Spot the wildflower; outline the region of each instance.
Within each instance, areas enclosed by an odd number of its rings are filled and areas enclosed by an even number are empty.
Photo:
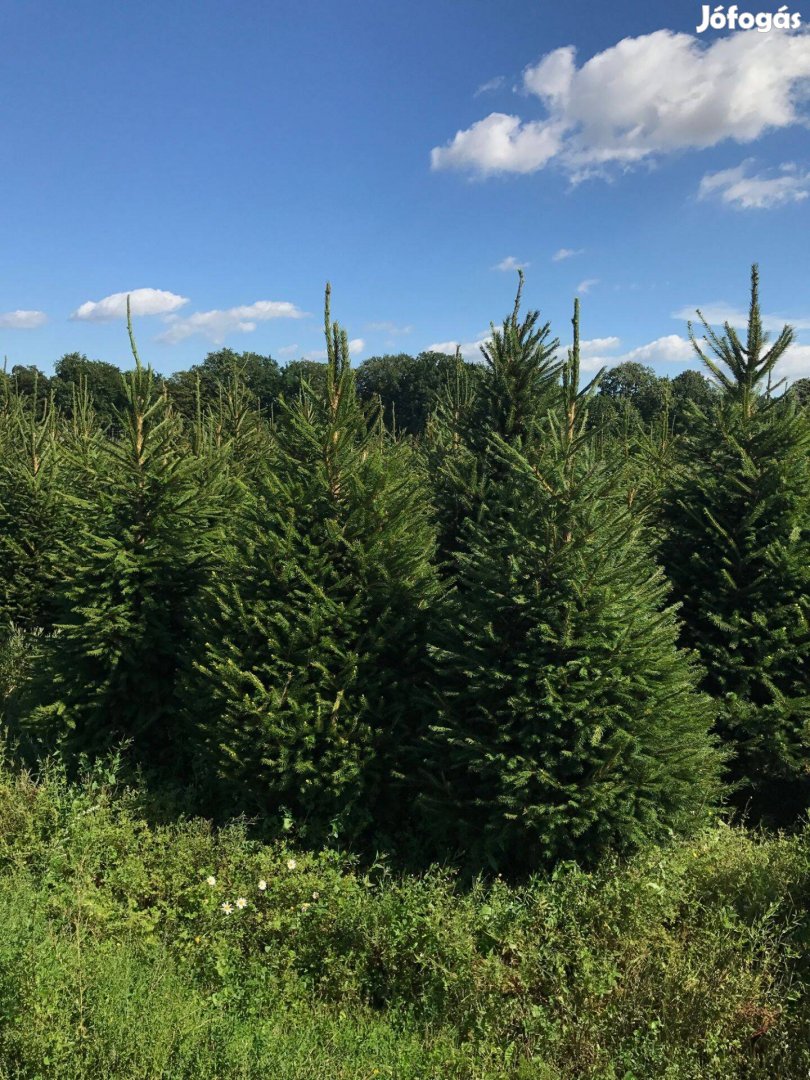
[[[247,905],[247,900],[243,897],[239,897],[236,901],[236,908],[240,909],[244,909]]]
[[[221,906],[222,909],[225,914],[228,915],[232,913],[234,909],[232,904],[228,902],[224,902]]]
[[[287,868],[292,871],[296,869],[297,863],[295,859],[291,858],[287,860]]]
[[[312,898],[315,902],[316,901],[318,900],[320,895],[318,891],[314,891],[312,894]]]
[[[213,888],[216,884],[216,879],[213,875],[209,875],[206,880],[207,884]]]
[[[309,909],[311,905],[307,902],[306,902],[301,905],[301,909],[302,911],[306,911]]]
[[[267,883],[265,879],[260,879],[258,883],[258,889],[261,891],[265,891],[267,888]]]

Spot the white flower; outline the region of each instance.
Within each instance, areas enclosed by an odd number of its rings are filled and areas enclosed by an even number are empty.
[[[216,879],[213,875],[209,875],[206,880],[207,884],[213,888],[216,884]]]
[[[247,900],[243,897],[239,897],[236,901],[236,907],[241,910],[247,906]]]
[[[295,859],[291,858],[288,859],[286,864],[288,869],[292,871],[296,869],[297,863]]]
[[[302,911],[306,911],[309,909],[311,905],[307,902],[306,902],[301,905],[301,909]]]
[[[318,891],[314,891],[312,894],[312,899],[316,901],[319,899],[319,895],[320,895]]]
[[[267,888],[267,884],[266,880],[262,879],[258,883],[258,889],[261,891],[265,891]]]
[[[232,904],[228,902],[224,902],[221,906],[223,912],[227,915],[231,914],[234,909]]]

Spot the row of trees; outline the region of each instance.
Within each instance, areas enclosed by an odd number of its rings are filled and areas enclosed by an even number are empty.
[[[810,423],[796,397],[773,388],[773,368],[793,339],[788,327],[770,348],[762,331],[755,268],[747,340],[728,327],[697,342],[713,382],[703,401],[685,404],[681,428],[668,405],[646,423],[632,412],[599,416],[607,375],[581,385],[578,306],[567,356],[536,311],[521,317],[520,296],[475,367],[443,357],[416,437],[406,433],[350,365],[347,336],[326,311],[327,362],[266,406],[241,374],[226,368],[205,395],[196,377],[191,408],[136,357],[109,425],[99,420],[86,380],[78,380],[67,406],[7,387],[0,404],[0,697],[5,722],[28,753],[97,754],[128,740],[131,756],[154,776],[192,784],[207,812],[254,814],[270,829],[292,821],[312,844],[330,839],[521,873],[566,856],[586,861],[696,826],[728,796],[751,803],[761,815],[785,821],[808,806],[810,747]]]
[[[262,410],[270,415],[280,408],[281,399],[296,396],[303,380],[322,389],[328,368],[326,362],[299,360],[280,366],[271,356],[223,349],[209,353],[201,363],[165,378],[162,382],[174,406],[186,420],[193,420],[198,409],[215,409],[223,387],[236,378]],[[641,422],[648,425],[666,416],[677,429],[686,430],[692,405],[710,409],[716,391],[711,381],[699,371],[689,368],[673,378],[658,376],[651,367],[628,360],[609,369],[600,381],[589,412],[591,425],[616,432]],[[369,357],[355,369],[356,389],[360,400],[367,404],[379,403],[387,429],[421,437],[457,364],[461,363],[471,381],[481,375],[480,364],[428,350],[415,356],[403,353]],[[50,377],[34,366],[15,365],[0,374],[0,385],[43,402],[50,397],[63,414],[69,415],[75,388],[85,385],[99,424],[113,430],[126,403],[120,368],[102,360],[91,360],[81,353],[68,353],[58,360]],[[799,379],[789,391],[801,405],[810,401],[810,379]]]

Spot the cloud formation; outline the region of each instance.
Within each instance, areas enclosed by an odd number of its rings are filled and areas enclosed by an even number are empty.
[[[579,283],[577,287],[576,292],[581,295],[585,295],[590,292],[591,289],[599,283],[599,279],[592,278],[588,278]]]
[[[327,360],[328,354],[326,349],[311,350],[302,354],[301,358],[305,360],[322,362]],[[350,356],[355,356],[362,352],[365,347],[365,341],[361,338],[350,339],[348,343]]]
[[[806,122],[805,105],[810,74],[810,33],[806,32],[734,33],[706,45],[691,35],[662,29],[648,35],[624,39],[578,66],[574,46],[555,49],[523,72],[521,91],[540,102],[546,115],[536,120],[494,111],[430,152],[432,169],[459,169],[481,175],[534,172],[552,163],[559,164],[574,180],[605,173],[607,166],[627,167],[664,154],[711,147],[726,139],[748,144],[767,132]]]
[[[149,288],[144,288],[112,294],[98,301],[87,301],[74,311],[71,318],[79,320],[96,321],[110,321],[126,317],[127,296],[130,297],[132,315],[164,315],[174,312],[188,303],[188,299],[168,291]]]
[[[36,310],[25,310],[19,309],[14,311],[4,313],[0,313],[0,329],[34,329],[41,326],[47,322],[47,317],[46,313]]]
[[[692,322],[697,333],[702,325],[696,311],[699,309],[710,326],[721,327],[727,322],[736,329],[746,328],[748,321],[748,312],[734,307],[722,301],[717,301],[704,305],[687,305],[672,313],[672,318]],[[761,316],[764,330],[778,334],[786,323],[797,330],[810,330],[810,317],[792,317],[766,313]]]
[[[430,344],[426,347],[425,351],[455,355],[458,346],[462,357],[469,361],[482,361],[481,347],[488,344],[491,339],[489,332],[472,341],[464,342],[448,341]]]
[[[168,327],[156,340],[173,345],[195,335],[206,337],[215,344],[221,345],[229,334],[251,332],[257,328],[258,323],[279,318],[301,319],[307,313],[300,311],[293,303],[265,300],[228,309],[216,309],[194,313],[185,317],[171,315],[167,317]]]
[[[749,159],[736,167],[705,175],[701,181],[698,193],[700,199],[717,198],[723,203],[737,209],[766,209],[806,200],[810,195],[810,172],[802,170],[794,163],[783,164],[778,169],[758,174],[752,174],[751,169],[753,162]]]
[[[558,262],[563,261],[576,256],[580,255],[584,253],[584,249],[571,249],[562,247],[552,255],[552,262]]]
[[[614,353],[621,343],[619,338],[611,337],[586,340],[581,343],[581,367],[584,372],[594,372],[604,367],[613,367],[626,362],[634,362],[647,365],[653,363],[686,363],[696,358],[690,342],[687,338],[673,334],[664,336],[620,354]]]
[[[513,256],[508,256],[492,267],[491,269],[504,272],[520,270],[528,268],[531,264],[527,261],[523,262],[518,260]]]

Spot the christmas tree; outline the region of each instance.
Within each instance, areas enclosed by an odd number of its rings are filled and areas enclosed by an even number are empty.
[[[795,338],[787,325],[770,346],[760,314],[758,270],[753,266],[746,341],[727,323],[721,336],[703,321],[705,336],[700,343],[689,329],[695,350],[717,381],[720,391],[715,408],[694,411],[685,467],[675,478],[667,502],[669,534],[662,548],[665,564],[683,606],[685,642],[697,650],[706,669],[705,688],[719,703],[718,729],[733,750],[732,777],[740,786],[740,799],[753,799],[756,811],[785,820],[806,808],[810,791],[810,680],[810,423],[791,394],[777,396],[773,370]]]

